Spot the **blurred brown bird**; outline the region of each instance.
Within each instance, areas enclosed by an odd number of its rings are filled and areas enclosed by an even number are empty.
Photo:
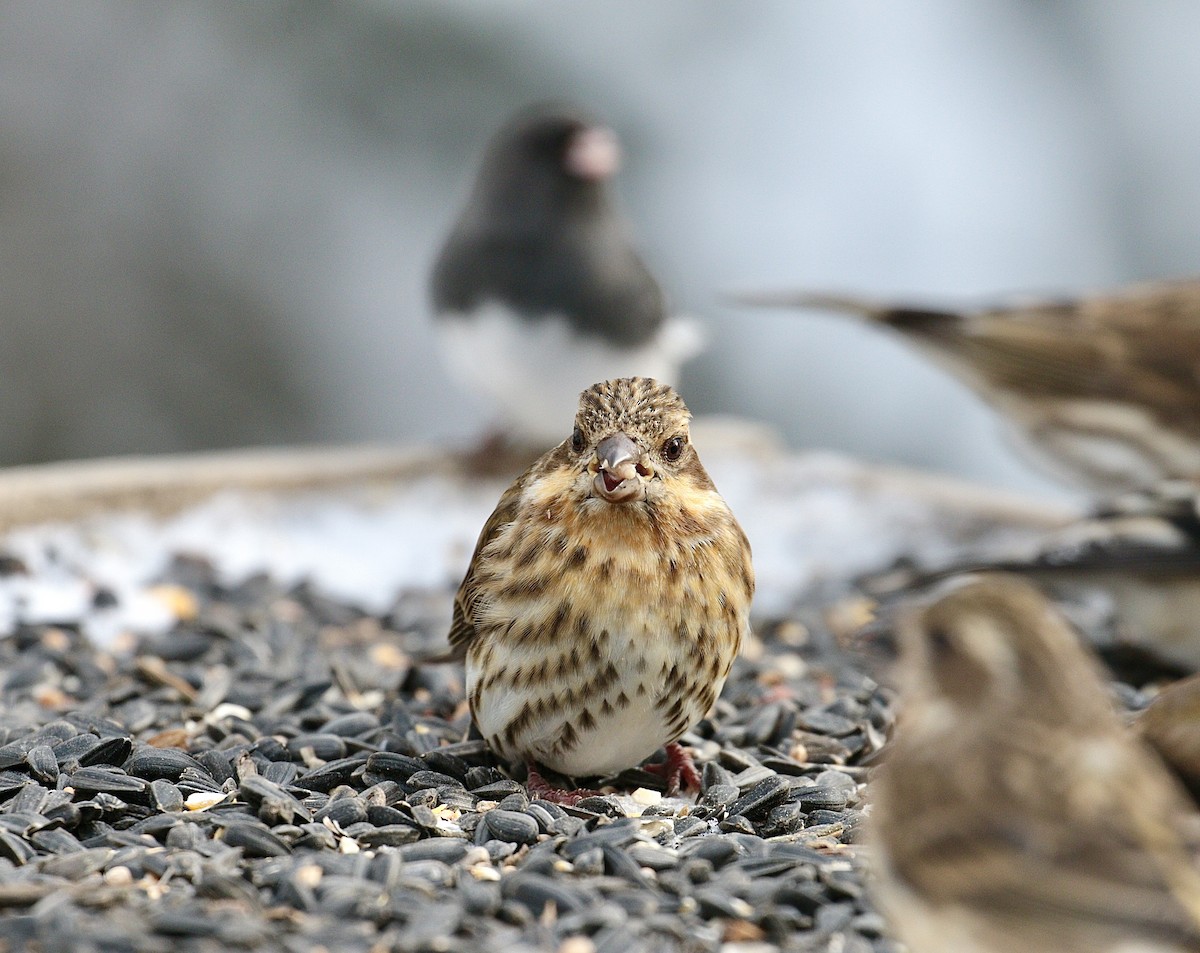
[[[598,383],[581,394],[573,433],[534,464],[505,493],[485,525],[457,597],[450,636],[451,652],[466,660],[466,683],[473,719],[490,746],[501,758],[529,765],[530,787],[543,796],[571,798],[542,780],[539,765],[570,778],[607,775],[635,765],[666,745],[668,791],[677,791],[680,779],[694,786],[699,778],[677,739],[715,703],[747,629],[754,582],[748,540],[703,467],[689,439],[689,411],[672,388],[647,378],[627,378]]]
[[[1200,802],[1200,674],[1170,684],[1161,691],[1137,719],[1135,727],[1146,743],[1152,747],[1188,790],[1195,801]]]
[[[743,303],[851,312],[896,332],[967,384],[1013,424],[1020,441],[1053,470],[1101,493],[1150,488],[1163,479],[1197,479],[1200,472],[1200,279],[1144,285],[1076,300],[1037,302],[962,312],[882,303],[851,296],[816,293],[773,293],[737,296]]]
[[[872,784],[874,803],[871,816],[878,899],[899,937],[916,953],[1178,953],[1200,949],[1200,878],[1193,851],[1198,816],[1163,766],[1129,733],[1115,714],[1097,667],[1067,623],[1029,583],[996,574],[972,580],[911,617],[901,630],[902,711],[890,752]]]

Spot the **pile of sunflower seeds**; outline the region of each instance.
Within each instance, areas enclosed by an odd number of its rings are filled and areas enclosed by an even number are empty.
[[[891,723],[891,695],[843,655],[821,625],[790,620],[762,628],[739,660],[714,713],[683,738],[703,765],[703,788],[697,797],[666,798],[657,775],[636,768],[608,781],[613,792],[566,808],[530,797],[470,731],[460,667],[413,662],[443,647],[450,594],[403,596],[388,614],[372,615],[263,577],[223,588],[209,566],[195,560],[177,562],[159,589],[182,621],[164,635],[97,648],[80,635],[78,623],[25,625],[0,643],[0,934],[10,947],[49,951],[274,950],[403,951],[540,950],[580,953],[631,951],[894,951],[864,890],[860,824],[867,767]]]

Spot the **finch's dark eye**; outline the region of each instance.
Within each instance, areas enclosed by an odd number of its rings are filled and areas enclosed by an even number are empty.
[[[584,447],[584,438],[580,429],[576,426],[571,436],[571,446],[573,451],[577,453],[582,451]]]
[[[675,436],[666,441],[663,445],[662,452],[664,459],[670,462],[676,461],[681,457],[685,443],[683,436]]]

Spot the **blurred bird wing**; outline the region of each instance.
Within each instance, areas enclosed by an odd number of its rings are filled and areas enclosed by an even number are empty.
[[[965,316],[958,327],[962,337],[947,341],[951,352],[993,387],[1010,388],[1024,397],[1134,403],[1151,411],[1155,417],[1200,436],[1200,285],[1195,285],[1180,301],[1159,288],[1074,302],[1045,302],[983,311]]]
[[[1088,396],[1118,398],[1122,375],[1122,349],[1117,342],[1102,334],[1079,335],[1068,323],[1048,320],[1060,314],[1055,310],[1044,309],[1038,312],[1001,312],[966,317],[959,325],[961,333],[953,343],[953,350],[992,386],[1019,388],[1023,394],[1056,397]]]
[[[786,306],[851,313],[910,335],[915,339],[940,345],[953,355],[978,360],[985,377],[999,376],[1045,378],[1061,387],[1069,380],[1088,373],[1086,365],[1093,363],[1093,351],[1085,342],[1061,341],[1065,328],[1061,319],[1069,313],[1065,306],[1048,304],[1038,309],[1038,318],[1024,321],[1031,313],[1027,310],[998,309],[969,313],[919,306],[897,305],[855,296],[824,293],[800,293],[796,294],[763,294],[739,297],[745,303],[769,306]],[[1049,327],[1041,326],[1051,317],[1056,318]],[[1085,367],[1072,369],[1070,365],[1082,363]]]
[[[496,507],[483,526],[471,558],[467,571],[455,597],[451,626],[448,638],[450,649],[445,660],[463,660],[475,635],[475,611],[479,594],[477,576],[480,553],[504,527],[515,519],[521,497],[529,477],[538,464],[534,464],[503,493]]]
[[[1199,428],[1200,410],[1197,393],[1200,364],[1200,297],[1192,320],[1184,322],[1155,321],[1153,315],[1145,314],[1140,321],[1119,321],[1126,314],[1106,300],[1100,308],[1095,301],[1078,305],[1046,304],[967,315],[960,327],[962,356],[993,386],[1018,388],[1023,395],[1115,401],[1128,400],[1153,409],[1163,420],[1188,421]]]
[[[1046,571],[1125,571],[1139,573],[1193,573],[1200,570],[1200,538],[1173,523],[1150,517],[1125,517],[1117,519],[1088,520],[1048,539],[1032,560],[1025,562],[1000,563],[996,568],[1014,570],[1028,569]]]
[[[1063,575],[1115,572],[1146,576],[1195,576],[1200,583],[1200,492],[1193,488],[1184,496],[1135,494],[1128,501],[1114,500],[1112,508],[1045,534],[1031,549],[981,560],[973,559],[931,569],[901,566],[863,577],[857,583],[875,598],[892,601],[947,579],[969,573],[1000,571],[1050,578]]]
[[[922,849],[919,890],[937,903],[958,904],[986,912],[990,918],[1011,923],[1015,931],[1037,930],[1036,923],[1047,922],[1047,936],[1061,937],[1071,923],[1134,936],[1160,936],[1164,942],[1183,943],[1188,948],[1200,948],[1200,927],[1194,911],[1196,906],[1190,883],[1200,876],[1193,870],[1184,871],[1181,886],[1172,882],[1171,866],[1182,862],[1181,857],[1162,857],[1147,849],[1141,841],[1124,842],[1111,828],[1122,821],[1116,816],[1094,818],[1093,831],[1073,827],[1071,844],[1052,847],[1056,831],[1017,830],[995,825],[966,830],[945,818],[945,829],[954,833],[941,843],[926,843]],[[1145,804],[1134,809],[1145,812]]]
[[[855,314],[903,333],[952,361],[953,370],[992,387],[1010,387],[1027,396],[1104,401],[1131,401],[1153,409],[1154,415],[1200,434],[1200,281],[1151,284],[1079,300],[1043,300],[960,313],[952,310],[897,305],[855,296],[823,293],[767,293],[737,296],[740,302],[756,305],[838,311]]]
[[[744,303],[771,306],[787,306],[852,313],[902,333],[915,341],[929,344],[935,356],[951,358],[951,369],[994,386],[1019,385],[1034,391],[1063,395],[1094,391],[1107,366],[1105,345],[1094,337],[1075,334],[1070,304],[1049,303],[1018,309],[1007,308],[964,313],[944,309],[890,304],[866,298],[824,293],[742,295]]]
[[[1169,281],[1149,282],[1131,286],[1114,293],[1089,296],[1076,302],[1058,302],[1059,307],[1074,307],[1078,312],[1080,322],[1094,327],[1115,328],[1136,332],[1143,331],[1148,327],[1165,328],[1191,335],[1200,332],[1200,278]]]

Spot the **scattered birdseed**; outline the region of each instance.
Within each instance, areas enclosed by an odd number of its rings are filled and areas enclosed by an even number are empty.
[[[140,584],[105,587],[56,575],[56,557],[26,541],[14,579],[24,607],[0,647],[0,916],[13,947],[63,949],[66,936],[88,951],[300,951],[322,948],[354,953],[382,950],[703,953],[707,951],[897,953],[863,886],[864,849],[858,844],[866,776],[892,725],[893,695],[817,613],[791,612],[794,563],[813,554],[764,560],[765,613],[712,711],[682,738],[702,770],[701,791],[666,798],[660,778],[637,766],[610,778],[577,779],[606,793],[569,807],[529,798],[521,778],[472,735],[461,666],[416,663],[443,648],[456,577],[422,555],[420,584],[404,588],[391,604],[340,596],[291,576],[229,572],[197,557],[181,558]],[[472,540],[485,511],[466,520]],[[155,621],[142,630],[130,622],[140,614]],[[490,490],[479,495],[480,508],[495,502]]]
[[[701,951],[750,942],[763,950],[849,949],[893,952],[861,887],[862,860],[851,836],[862,811],[857,765],[878,749],[890,723],[891,696],[851,662],[823,656],[814,632],[798,646],[764,639],[756,660],[740,659],[714,712],[683,738],[704,768],[702,790],[681,798],[666,798],[659,778],[639,768],[587,782],[612,791],[571,808],[533,799],[471,732],[460,667],[411,664],[442,636],[403,595],[389,612],[377,616],[262,576],[227,588],[201,563],[186,560],[167,571],[160,590],[196,607],[164,635],[137,639],[126,653],[98,649],[62,617],[52,627],[24,626],[0,644],[6,706],[0,714],[0,904],[15,911],[55,901],[25,926],[30,944],[57,936],[102,936],[113,950],[302,950],[324,945],[355,953],[375,949]],[[40,701],[56,693],[62,702],[48,709]]]

